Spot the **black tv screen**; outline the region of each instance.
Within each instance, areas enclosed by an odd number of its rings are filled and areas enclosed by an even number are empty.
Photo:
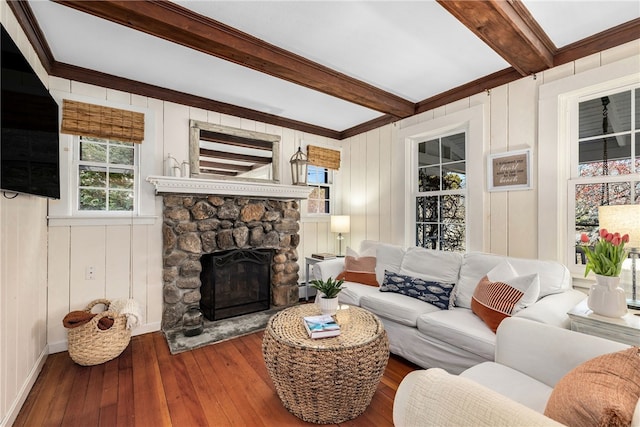
[[[2,25],[1,44],[1,92],[0,121],[1,132],[0,155],[0,189],[6,191],[31,194],[56,199],[60,199],[58,105]]]

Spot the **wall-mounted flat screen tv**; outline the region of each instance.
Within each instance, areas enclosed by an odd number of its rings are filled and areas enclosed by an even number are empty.
[[[56,199],[60,197],[58,105],[20,51],[3,26],[1,32],[1,88],[0,125],[1,129],[0,154],[0,189],[6,192],[26,193]]]

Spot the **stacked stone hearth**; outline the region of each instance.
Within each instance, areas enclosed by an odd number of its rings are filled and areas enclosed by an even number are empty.
[[[162,323],[163,331],[181,325],[182,317],[188,307],[200,302],[200,273],[202,269],[200,258],[202,254],[238,249],[273,249],[271,284],[271,306],[276,307],[291,305],[298,301],[298,261],[297,247],[299,243],[299,203],[294,200],[266,200],[243,197],[170,194],[163,196],[164,209],[163,234],[163,291],[164,305]]]

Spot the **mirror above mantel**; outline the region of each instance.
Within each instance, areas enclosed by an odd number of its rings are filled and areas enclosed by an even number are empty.
[[[279,161],[279,152],[280,136],[219,125],[190,119],[190,178],[276,183],[280,182]]]

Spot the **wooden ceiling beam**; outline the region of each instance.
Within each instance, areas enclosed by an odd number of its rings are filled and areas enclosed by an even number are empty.
[[[414,103],[283,49],[192,11],[172,2],[143,0],[139,1],[125,1],[105,0],[99,1],[55,0],[57,3],[199,51],[329,95],[381,112],[401,118],[414,115]]]
[[[443,7],[504,59],[523,76],[529,75],[543,70],[552,67],[554,63],[555,46],[519,0],[484,0],[480,1],[456,0],[436,0]]]

